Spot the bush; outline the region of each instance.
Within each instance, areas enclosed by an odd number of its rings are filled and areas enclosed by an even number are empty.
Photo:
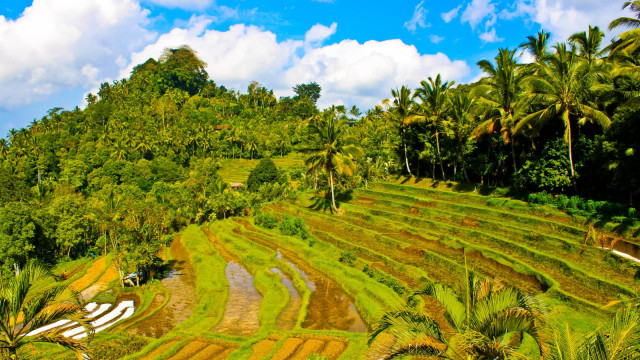
[[[272,229],[276,227],[278,222],[278,219],[274,216],[270,214],[266,213],[259,213],[254,216],[254,223],[258,226],[268,229]]]
[[[305,222],[302,218],[285,215],[283,220],[280,224],[279,227],[281,234],[291,236],[298,236],[303,239],[307,239],[309,235],[309,232]]]
[[[278,182],[279,174],[277,167],[271,159],[267,158],[261,160],[259,164],[250,172],[247,182],[247,189],[253,192],[258,191],[261,186],[266,183],[270,184]]]
[[[349,266],[353,267],[355,262],[357,258],[355,253],[350,251],[342,251],[340,255],[339,261]]]

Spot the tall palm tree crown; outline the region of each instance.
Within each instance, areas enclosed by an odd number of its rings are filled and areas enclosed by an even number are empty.
[[[307,175],[320,170],[324,170],[329,176],[332,200],[332,206],[334,211],[338,212],[335,200],[334,182],[336,174],[345,174],[350,175],[354,172],[356,167],[355,158],[362,155],[362,151],[357,142],[356,138],[347,134],[348,124],[346,119],[337,119],[334,109],[332,109],[321,114],[310,121],[308,130],[311,136],[312,143],[307,150],[312,154],[304,161],[308,167]]]
[[[568,147],[568,152],[572,182],[576,188],[572,144],[572,131],[571,118],[579,118],[579,124],[583,124],[588,121],[598,125],[606,131],[611,121],[606,114],[591,105],[588,101],[588,95],[594,91],[607,87],[595,81],[598,76],[606,76],[602,69],[592,67],[582,58],[578,54],[574,48],[568,49],[566,44],[559,44],[555,46],[556,52],[547,58],[547,63],[542,65],[536,64],[536,73],[526,79],[530,89],[530,97],[540,101],[544,105],[543,109],[529,114],[516,125],[515,132],[532,131],[535,136],[549,121],[561,121],[565,129],[564,139]]]
[[[412,123],[416,116],[415,111],[415,104],[411,98],[411,91],[407,86],[402,86],[401,89],[392,89],[391,91],[393,98],[393,106],[386,113],[387,117],[399,130],[403,143],[405,162],[406,169],[409,175],[412,176],[408,160],[406,140],[406,134],[408,126]]]
[[[435,80],[429,76],[428,81],[421,81],[421,87],[415,90],[413,97],[421,99],[421,103],[418,108],[421,116],[420,120],[432,125],[435,129],[435,135],[437,148],[437,152],[443,179],[445,178],[445,174],[443,164],[440,147],[440,141],[439,137],[441,125],[447,110],[448,100],[448,90],[456,83],[452,81],[443,83],[439,73]]]

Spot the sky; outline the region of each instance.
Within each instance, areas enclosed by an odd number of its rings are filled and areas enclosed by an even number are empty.
[[[390,89],[406,85],[415,88],[421,80],[441,74],[445,80],[465,83],[477,80],[482,76],[475,63],[483,59],[493,59],[499,48],[514,48],[542,29],[552,34],[551,42],[564,41],[572,33],[584,31],[591,25],[597,25],[606,32],[609,40],[617,34],[605,31],[612,19],[628,14],[622,11],[623,0],[466,0],[462,1],[406,0],[389,1],[321,0],[238,0],[3,0],[0,4],[0,138],[12,128],[20,128],[45,115],[48,109],[59,106],[68,109],[83,107],[87,93],[97,93],[100,84],[128,77],[133,67],[152,57],[157,59],[165,48],[190,45],[207,64],[208,75],[218,84],[244,92],[251,81],[257,81],[280,96],[290,96],[294,85],[314,81],[323,88],[318,106],[355,105],[364,111],[390,96]],[[523,53],[521,60],[526,63],[531,58]]]

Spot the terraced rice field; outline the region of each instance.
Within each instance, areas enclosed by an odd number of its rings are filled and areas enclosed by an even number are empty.
[[[261,160],[239,159],[226,159],[221,161],[222,167],[217,171],[224,181],[229,182],[235,182],[246,183],[250,172],[259,162]],[[292,168],[304,166],[304,159],[300,154],[292,153],[281,157],[275,154],[272,158],[273,161],[278,168],[283,171],[287,171]]]
[[[621,294],[630,294],[637,284],[635,279],[640,267],[633,259],[638,253],[635,239],[618,240],[618,249],[627,259],[601,247],[612,246],[612,241],[594,246],[585,245],[586,225],[558,211],[529,205],[515,200],[454,191],[436,184],[383,182],[371,188],[354,190],[349,201],[340,204],[340,215],[317,210],[317,199],[308,193],[296,201],[267,206],[264,211],[282,219],[286,215],[302,217],[311,234],[307,239],[282,235],[277,228],[269,230],[256,226],[251,217],[227,219],[203,226],[192,225],[175,238],[165,257],[174,269],[145,297],[143,309],[119,326],[112,328],[111,334],[141,334],[151,340],[147,346],[126,359],[272,359],[305,360],[318,356],[328,359],[374,359],[377,348],[394,339],[383,339],[370,350],[367,344],[367,331],[384,312],[402,306],[409,293],[430,281],[440,281],[450,285],[457,285],[467,266],[481,275],[498,278],[544,300],[552,312],[577,328],[593,328],[603,320],[600,307]],[[73,285],[79,290],[87,289],[107,278],[108,261],[99,258]],[[453,330],[446,326],[443,309],[433,298],[422,296],[422,306],[442,325],[445,335]],[[339,260],[346,251],[356,255],[354,263]]]

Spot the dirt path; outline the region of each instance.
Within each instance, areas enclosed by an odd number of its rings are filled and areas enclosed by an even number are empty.
[[[197,303],[195,288],[195,274],[192,267],[187,250],[183,246],[180,235],[177,235],[171,244],[170,248],[172,259],[170,262],[172,269],[166,277],[161,280],[162,285],[166,288],[170,297],[166,305],[153,315],[136,324],[131,328],[127,330],[128,333],[158,338],[163,336],[189,318],[193,310]]]
[[[73,282],[70,286],[76,291],[80,291],[86,288],[96,280],[100,275],[103,271],[106,265],[106,257],[103,256],[94,261],[83,276]]]
[[[108,287],[111,282],[119,278],[118,272],[115,265],[111,264],[107,269],[100,277],[97,281],[87,288],[81,292],[81,295],[84,300],[87,301],[94,297],[95,295],[104,290]]]

